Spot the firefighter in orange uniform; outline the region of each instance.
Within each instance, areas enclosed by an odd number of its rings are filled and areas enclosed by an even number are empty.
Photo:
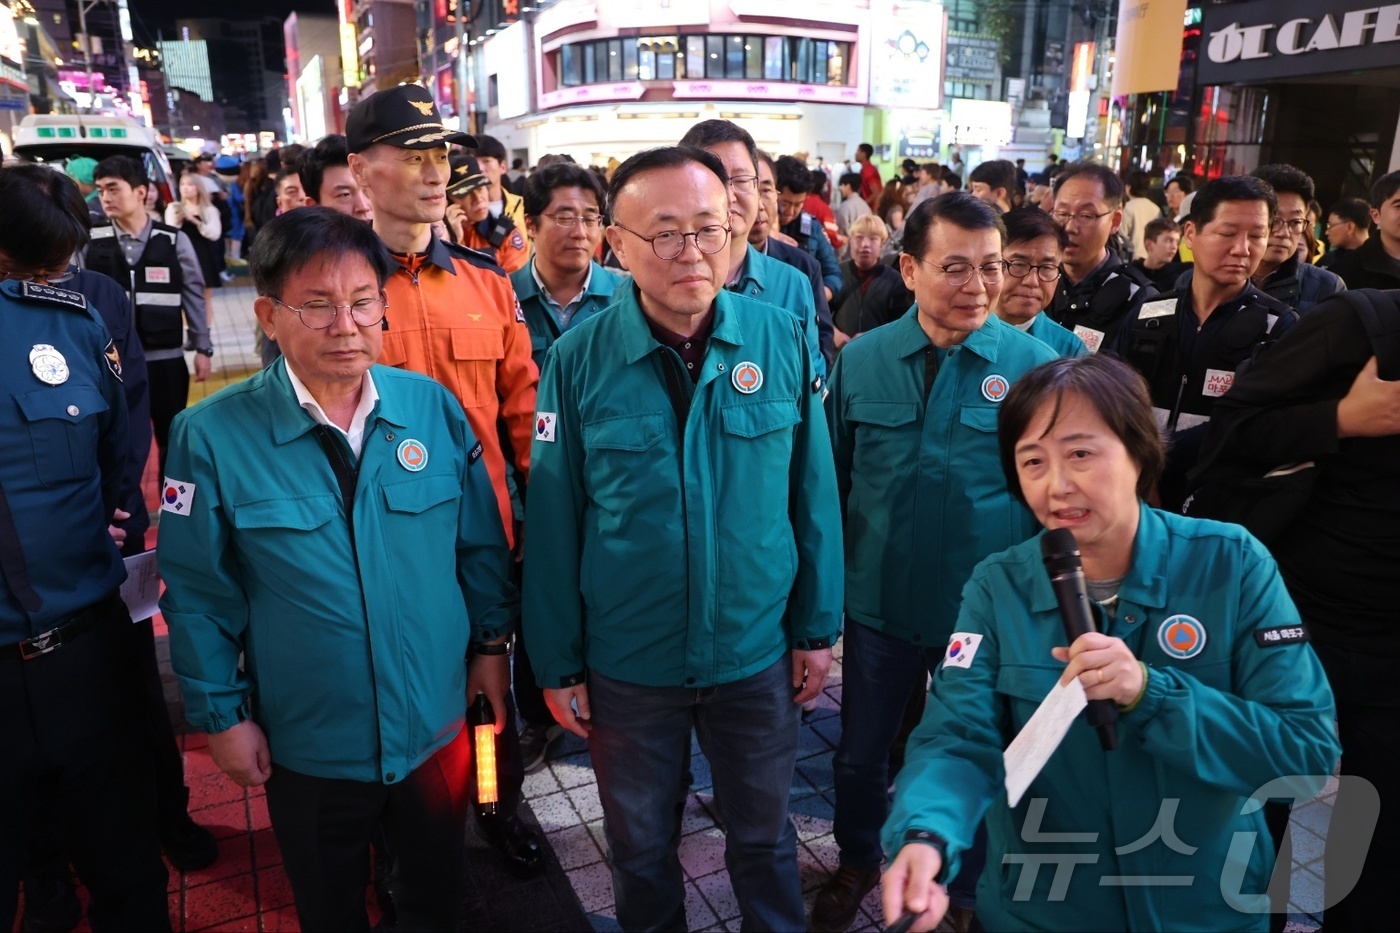
[[[428,90],[414,84],[385,89],[361,100],[348,116],[346,131],[350,170],[374,207],[373,228],[400,265],[385,285],[388,309],[380,362],[426,374],[443,384],[462,404],[493,483],[508,543],[514,548],[517,535],[507,474],[513,468],[512,480],[523,495],[528,475],[538,377],[531,355],[531,337],[507,275],[491,256],[434,238],[431,225],[444,219],[450,173],[448,143],[475,147],[473,136],[446,128]],[[478,827],[511,867],[522,873],[537,873],[543,866],[539,836],[516,816],[523,773],[513,727],[501,732],[501,816],[478,815]]]

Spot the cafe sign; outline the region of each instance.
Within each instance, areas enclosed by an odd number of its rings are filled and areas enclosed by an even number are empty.
[[[1249,2],[1206,5],[1202,23],[1202,52],[1198,61],[1197,83],[1209,85],[1265,82],[1274,79],[1348,72],[1394,66],[1400,59],[1400,4],[1379,5],[1358,0],[1333,0],[1325,5],[1314,0],[1253,0]]]

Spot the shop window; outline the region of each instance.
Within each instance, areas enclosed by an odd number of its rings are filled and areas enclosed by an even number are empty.
[[[629,81],[636,81],[639,75],[638,44],[634,41],[629,40],[622,43],[623,60],[623,79]]]
[[[771,81],[782,81],[788,78],[788,63],[787,40],[782,37],[768,37],[762,40],[764,44],[763,79]]]
[[[583,82],[582,60],[587,47],[582,48],[577,45],[564,45],[561,50],[560,79],[562,86],[577,86]]]
[[[685,57],[686,63],[686,77],[690,79],[703,79],[705,75],[707,57],[705,36],[687,36]]]
[[[748,36],[744,38],[745,64],[745,77],[749,80],[761,80],[764,75],[764,47],[762,37]]]
[[[623,80],[623,67],[622,44],[620,40],[611,40],[600,45],[605,48],[605,59],[607,63],[607,81],[616,82]]]
[[[727,36],[725,40],[726,55],[725,60],[725,76],[730,79],[743,79],[745,63],[745,39],[741,36]]]

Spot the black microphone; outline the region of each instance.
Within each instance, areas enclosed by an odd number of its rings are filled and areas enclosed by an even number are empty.
[[[1068,641],[1070,645],[1083,634],[1097,630],[1090,608],[1079,549],[1071,532],[1064,528],[1047,531],[1041,538],[1042,557],[1056,597]],[[1086,720],[1097,730],[1102,748],[1107,752],[1118,748],[1116,726],[1118,711],[1112,700],[1089,700],[1085,715]]]

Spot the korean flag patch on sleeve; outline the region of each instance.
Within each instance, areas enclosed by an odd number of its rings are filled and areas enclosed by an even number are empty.
[[[161,495],[161,511],[182,515],[189,514],[195,492],[195,484],[177,480],[167,477],[163,485]]]
[[[979,634],[955,632],[951,637],[945,653],[944,668],[970,668],[983,637]]]
[[[536,417],[535,432],[536,440],[544,442],[555,442],[556,438],[557,414],[552,412],[538,412]]]

